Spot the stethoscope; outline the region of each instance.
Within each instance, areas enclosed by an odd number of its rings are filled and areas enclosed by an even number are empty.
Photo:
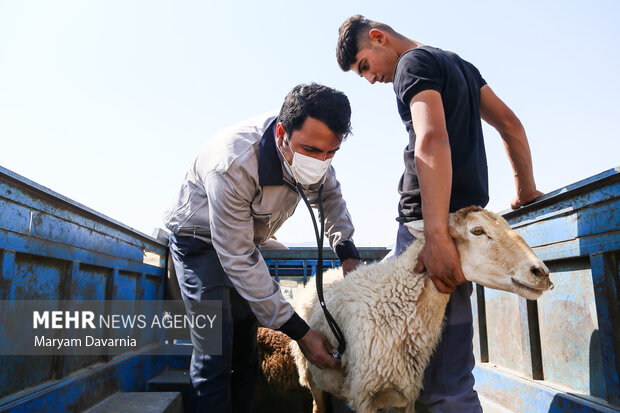
[[[316,219],[309,202],[300,183],[296,181],[296,186],[298,191],[308,208],[314,226],[317,243],[318,256],[318,260],[315,279],[318,299],[325,316],[327,322],[331,330],[338,342],[338,349],[331,355],[336,359],[340,359],[346,348],[346,341],[344,335],[333,317],[328,310],[323,295],[323,253],[324,231],[324,216],[322,198],[323,184],[321,184],[318,190],[318,205],[320,221],[320,232],[317,224]]]
[[[323,253],[324,231],[324,215],[322,199],[322,193],[324,186],[322,182],[318,190],[318,205],[320,221],[320,232],[317,224],[316,219],[311,206],[305,194],[304,190],[292,168],[289,169],[293,177],[297,191],[301,196],[309,211],[313,224],[317,243],[318,259],[315,279],[316,283],[317,296],[321,307],[324,313],[327,322],[331,330],[338,342],[338,349],[331,355],[336,359],[340,359],[346,348],[346,341],[343,333],[333,317],[328,310],[324,300],[323,289]],[[288,163],[281,152],[284,162]]]

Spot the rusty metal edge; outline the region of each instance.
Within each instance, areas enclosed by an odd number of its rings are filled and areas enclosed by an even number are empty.
[[[165,247],[167,247],[167,243],[161,240],[145,234],[138,230],[111,218],[54,191],[5,168],[0,165],[0,180],[4,179],[10,182],[26,187],[37,194],[61,204],[69,205],[74,208],[85,214],[105,222],[122,230],[127,231],[136,236]]]
[[[507,209],[497,213],[502,216],[507,220],[533,211],[538,208],[552,204],[564,199],[572,197],[577,194],[589,191],[615,181],[620,180],[620,166],[618,166],[561,188],[557,189],[546,194],[531,203],[514,210]]]

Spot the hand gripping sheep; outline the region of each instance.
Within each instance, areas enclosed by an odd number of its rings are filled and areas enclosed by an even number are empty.
[[[418,255],[424,243],[423,230],[419,223],[413,222],[409,227],[418,240],[401,255],[391,260],[360,267],[343,279],[339,271],[333,270],[325,274],[325,300],[347,339],[348,348],[342,359],[343,371],[321,370],[306,361],[296,343],[292,340],[291,347],[302,385],[310,389],[314,398],[314,413],[324,412],[323,393],[327,392],[346,400],[357,413],[373,413],[382,408],[394,407],[401,412],[414,412],[414,405],[422,386],[423,373],[440,338],[444,313],[450,295],[438,292],[428,276],[414,273]],[[546,266],[500,216],[477,207],[468,207],[450,215],[450,234],[454,239],[460,256],[463,273],[467,279],[491,288],[513,292],[529,299],[537,299],[546,290],[552,287]],[[308,288],[298,294],[293,303],[297,311],[311,326],[320,330],[334,343],[335,339],[326,322],[313,290]]]

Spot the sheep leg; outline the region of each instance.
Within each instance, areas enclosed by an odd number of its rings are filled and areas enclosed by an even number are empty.
[[[371,399],[366,399],[361,401],[355,410],[356,413],[376,413],[379,411],[374,404]]]
[[[413,402],[402,408],[395,408],[394,411],[398,413],[415,413],[415,402]]]
[[[313,398],[313,413],[326,413],[326,407],[325,392],[316,385],[312,379],[309,379],[308,381]]]

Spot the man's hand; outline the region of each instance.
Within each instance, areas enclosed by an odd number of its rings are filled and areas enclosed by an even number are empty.
[[[517,196],[512,200],[511,204],[511,208],[514,210],[520,207],[532,202],[536,199],[544,195],[541,191],[534,190],[526,193],[523,191],[517,194]]]
[[[302,352],[308,361],[321,369],[328,368],[341,370],[341,362],[332,356],[336,351],[336,349],[332,347],[325,335],[316,329],[311,328],[301,339],[297,341]]]
[[[425,270],[439,292],[447,294],[451,293],[455,290],[456,286],[467,281],[464,276],[461,269],[459,255],[453,240],[448,234],[443,235],[437,235],[426,238],[425,244],[418,257],[418,262],[415,269],[418,274]]]
[[[361,260],[360,260],[356,258],[348,258],[341,262],[343,272],[343,276],[345,276],[350,272],[354,270],[358,265],[361,265]]]

